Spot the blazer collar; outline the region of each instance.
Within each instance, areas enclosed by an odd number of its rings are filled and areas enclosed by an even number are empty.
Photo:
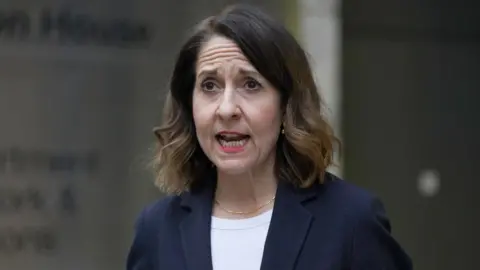
[[[297,259],[310,228],[313,217],[304,206],[306,202],[315,198],[318,192],[318,185],[305,189],[298,189],[287,183],[280,183],[277,189],[276,199],[262,259],[261,270],[289,270],[294,269]],[[211,243],[211,219],[214,193],[216,185],[215,177],[207,180],[208,184],[204,187],[181,195],[182,199],[181,204],[186,213],[180,225],[181,240],[188,270],[212,270]]]
[[[186,193],[182,194],[181,207],[187,212],[180,224],[180,231],[182,244],[186,262],[187,270],[212,270],[211,241],[210,233],[211,227],[211,219],[214,195],[216,185],[216,181],[214,177],[205,178],[206,184],[204,187],[192,190]]]
[[[273,211],[272,218],[265,244],[261,267],[261,270],[291,270],[295,268],[297,259],[305,240],[308,234],[313,217],[309,211],[303,205],[308,201],[314,199],[317,193],[315,187],[304,189],[297,189],[289,184],[283,183],[278,186],[276,199]]]

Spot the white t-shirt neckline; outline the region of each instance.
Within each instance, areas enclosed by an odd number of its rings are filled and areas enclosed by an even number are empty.
[[[273,209],[271,209],[265,212],[253,217],[241,219],[234,219],[220,218],[212,216],[211,224],[211,228],[215,230],[215,229],[222,230],[238,230],[249,229],[261,226],[270,223],[271,217],[272,217]]]

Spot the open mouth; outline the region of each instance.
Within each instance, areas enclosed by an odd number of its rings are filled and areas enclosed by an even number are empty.
[[[220,145],[225,148],[237,148],[245,146],[248,141],[251,137],[249,135],[235,134],[218,134],[215,136]]]

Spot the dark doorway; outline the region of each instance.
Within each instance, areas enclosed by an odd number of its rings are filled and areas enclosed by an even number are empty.
[[[351,1],[344,0],[342,9],[343,27],[343,131],[345,147],[345,174],[347,179],[371,190],[381,197],[391,218],[395,235],[413,258],[416,269],[426,270],[477,269],[476,244],[480,243],[480,209],[480,183],[478,179],[480,160],[480,35],[480,1],[378,0]],[[421,178],[422,172],[430,173],[433,179]]]

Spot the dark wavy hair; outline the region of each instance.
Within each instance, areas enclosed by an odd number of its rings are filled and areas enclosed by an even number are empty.
[[[283,124],[284,132],[277,141],[275,171],[279,181],[288,181],[301,188],[310,186],[316,182],[322,183],[327,167],[332,164],[335,143],[340,144],[323,114],[323,105],[305,52],[283,25],[255,7],[244,5],[235,5],[227,8],[217,15],[203,20],[194,30],[180,49],[170,82],[170,88],[165,102],[163,120],[160,126],[154,129],[158,141],[155,156],[152,162],[156,175],[156,184],[163,192],[179,194],[196,186],[202,186],[207,174],[215,170],[199,145],[196,136],[192,112],[192,93],[194,88],[197,56],[202,45],[215,35],[222,36],[236,43],[250,62],[280,93],[283,116]]]

